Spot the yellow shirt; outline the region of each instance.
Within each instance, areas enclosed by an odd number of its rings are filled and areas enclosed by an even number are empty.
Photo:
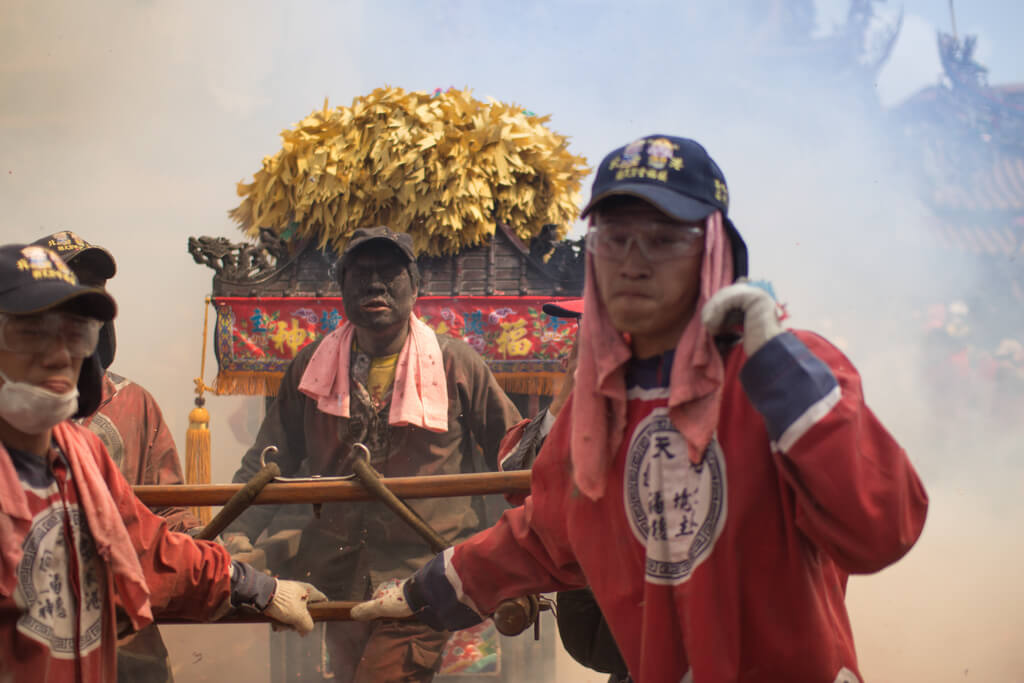
[[[371,360],[368,376],[367,389],[371,397],[377,405],[380,405],[383,399],[391,389],[395,378],[398,354],[388,356],[373,358]]]

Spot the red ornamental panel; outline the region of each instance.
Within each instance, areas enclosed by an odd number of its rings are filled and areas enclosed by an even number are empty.
[[[524,393],[552,393],[554,382],[562,373],[561,360],[567,355],[577,328],[576,321],[548,316],[540,310],[543,303],[557,299],[546,297],[421,297],[414,308],[417,316],[437,332],[462,339],[482,355],[506,391]],[[212,300],[216,309],[215,349],[218,362],[217,394],[274,394],[286,367],[300,349],[331,332],[345,321],[341,298],[271,298],[223,297]]]

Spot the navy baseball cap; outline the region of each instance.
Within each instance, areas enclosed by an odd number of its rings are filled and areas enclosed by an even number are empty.
[[[75,275],[57,253],[37,245],[8,244],[0,247],[0,313],[19,315],[37,313],[65,304],[82,314],[105,322],[114,318],[116,314],[116,305],[113,299],[102,289],[81,285]]]
[[[584,218],[601,200],[618,195],[633,196],[646,200],[676,220],[689,221],[702,219],[717,209],[725,216],[728,210],[728,191],[724,175],[702,146],[694,140],[663,135],[651,135],[634,141],[613,151],[604,158],[600,165],[592,187],[591,199],[580,215]]]
[[[702,145],[692,139],[656,134],[638,139],[609,153],[601,162],[592,186],[591,198],[580,214],[583,219],[602,201],[614,196],[632,196],[648,202],[670,217],[680,221],[700,221],[715,211],[720,211],[732,247],[735,277],[745,276],[747,272],[747,251],[744,241],[728,217],[729,193],[724,174]]]
[[[71,231],[61,231],[36,240],[32,244],[44,247],[57,253],[66,263],[70,264],[74,261],[93,267],[96,273],[108,281],[116,274],[116,264],[111,253],[102,247],[90,243]]]

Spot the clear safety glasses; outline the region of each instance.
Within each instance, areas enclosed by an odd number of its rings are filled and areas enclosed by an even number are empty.
[[[52,311],[40,314],[16,315],[0,314],[0,349],[22,353],[46,353],[58,338],[63,339],[70,355],[76,357],[88,357],[96,351],[102,322],[94,319],[63,312]]]
[[[644,259],[653,263],[666,262],[701,251],[703,247],[705,229],[701,226],[685,226],[651,224],[643,226],[632,225],[596,227],[591,227],[586,234],[587,249],[598,256],[612,261],[623,262],[627,257],[631,246],[635,244]]]

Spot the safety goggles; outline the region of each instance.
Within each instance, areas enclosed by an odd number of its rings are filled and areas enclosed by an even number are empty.
[[[65,312],[52,311],[47,313],[24,315],[10,315],[0,314],[0,349],[22,353],[46,353],[58,339],[62,339],[70,355],[74,357],[88,357],[96,351],[102,322],[96,319],[84,317]]]
[[[701,251],[703,247],[705,229],[701,226],[686,226],[655,224],[643,225],[591,227],[586,234],[587,249],[599,257],[618,262],[625,261],[631,247],[635,244],[644,259],[652,263],[666,262]]]

